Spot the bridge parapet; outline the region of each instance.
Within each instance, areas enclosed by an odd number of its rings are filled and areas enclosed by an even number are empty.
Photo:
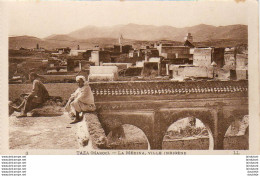
[[[86,112],[83,116],[83,120],[79,123],[77,125],[77,133],[79,145],[84,148],[93,149],[104,149],[108,148],[107,145],[107,138],[100,122],[98,118],[95,114],[87,113]]]
[[[178,120],[188,117],[193,117],[201,120],[208,130],[210,142],[209,149],[224,149],[224,137],[227,130],[231,123],[247,114],[248,115],[248,81],[220,81],[198,82],[181,82],[159,81],[151,82],[118,82],[90,83],[95,96],[95,101],[97,108],[97,115],[85,115],[86,123],[89,134],[89,141],[88,145],[96,149],[105,149],[114,148],[108,143],[107,135],[123,125],[128,124],[133,125],[143,131],[146,136],[149,143],[150,149],[162,149],[163,139],[169,127]]]
[[[184,82],[162,81],[152,81],[146,82],[142,81],[122,82],[108,82],[90,83],[93,92],[96,97],[105,96],[111,96],[132,95],[130,96],[139,95],[160,95],[183,94],[198,94],[209,93],[214,94],[225,93],[248,92],[248,80],[243,80],[241,81],[202,81]]]
[[[169,126],[178,120],[187,117],[192,117],[200,119],[209,130],[209,133],[212,133],[210,147],[212,149],[223,149],[223,142],[225,133],[230,124],[236,119],[248,114],[248,81],[209,81],[187,82],[158,81],[144,82],[109,82],[89,83],[95,96],[95,102],[97,107],[98,117],[104,130],[106,135],[120,125],[129,124],[136,126],[144,132],[149,142],[151,149],[161,149],[163,138]],[[235,112],[238,108],[242,111]]]

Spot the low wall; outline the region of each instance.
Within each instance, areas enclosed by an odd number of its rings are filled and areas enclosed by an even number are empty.
[[[53,75],[49,74],[51,75],[40,75],[46,80],[50,83],[69,82],[67,83],[75,82],[76,75]]]
[[[76,83],[51,83],[47,84],[44,84],[46,88],[51,96],[58,96],[62,97],[63,100],[69,99],[70,96],[77,88],[78,87]],[[19,95],[23,93],[27,93],[31,91],[32,89],[32,84],[10,84],[9,87],[9,99],[10,101],[14,101],[17,98],[19,98]]]
[[[184,150],[208,150],[209,146],[209,138],[195,138],[193,139],[188,139],[190,140],[185,139],[173,140],[167,140],[163,141],[163,149],[167,149]],[[225,137],[224,142],[224,150],[248,150],[248,137],[244,135],[242,136],[235,136]]]
[[[225,137],[224,142],[224,149],[229,150],[248,150],[249,148],[249,143],[248,136],[246,135],[242,135],[244,136],[233,136]]]
[[[187,139],[171,140],[167,140],[163,141],[163,146],[162,144],[163,149],[167,149],[184,150],[208,150],[209,148],[209,138],[195,138],[193,139]]]
[[[108,148],[107,143],[107,138],[104,131],[98,118],[95,114],[89,113],[85,113],[81,122],[77,123],[77,129],[76,134],[78,138],[78,142],[81,148],[89,149],[93,150],[94,149],[106,149]]]
[[[208,98],[212,95],[225,95],[226,98],[228,94],[235,96],[231,94],[237,93],[242,94],[247,97],[248,81],[202,81],[194,82],[196,81],[188,82],[157,81],[119,81],[117,82],[96,82],[90,83],[92,90],[96,100],[101,101],[107,98],[104,97],[112,97],[113,100],[117,97],[124,96],[133,97],[137,96],[158,95],[196,95],[205,95],[206,98]],[[72,93],[77,89],[77,83],[50,83],[45,85],[51,96],[60,96],[65,100],[69,98]],[[32,84],[9,84],[9,100],[13,101],[14,100],[19,97],[20,94],[30,92],[32,88]]]
[[[209,139],[207,138],[199,138],[195,139],[191,139],[189,140],[185,139],[173,140],[169,140],[163,141],[163,150],[208,150],[209,148]],[[227,150],[248,150],[248,142],[246,137],[244,136],[235,136],[231,137],[225,138],[224,143],[224,149]],[[148,148],[148,143],[146,142],[125,142],[123,143],[118,143],[110,146],[110,149],[133,150],[147,150]]]
[[[102,95],[140,95],[145,94],[145,91],[147,91],[146,95],[177,94],[184,94],[193,93],[197,94],[210,93],[218,94],[219,93],[243,92],[247,91],[248,87],[248,81],[195,81],[185,82],[163,81],[129,81],[127,82],[98,82],[91,84],[92,89],[98,97],[98,95]]]
[[[95,114],[86,113],[84,116],[89,131],[92,147],[95,149],[106,149],[107,147],[107,138],[100,122],[98,118]]]

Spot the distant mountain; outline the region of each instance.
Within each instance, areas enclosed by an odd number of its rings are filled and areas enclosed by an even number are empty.
[[[39,43],[39,45],[43,45],[45,42],[41,39],[35,37],[29,36],[19,36],[15,37],[9,37],[9,48],[14,49],[18,49],[22,47],[27,48],[36,48],[37,43]]]
[[[118,44],[118,39],[112,38],[94,38],[82,40],[76,39],[74,39],[65,35],[53,35],[55,36],[51,36],[44,39],[42,39],[30,36],[25,36],[9,37],[9,49],[15,49],[26,48],[31,49],[36,48],[37,43],[41,47],[50,50],[55,49],[61,47],[69,47],[73,49],[76,49],[79,44],[81,49],[93,48],[93,46],[98,45],[101,47],[111,47],[116,44]],[[126,39],[124,43],[133,44],[134,40],[130,40]]]
[[[111,47],[114,45],[118,44],[118,39],[116,38],[97,38],[79,39],[73,38],[69,36],[63,35],[56,35],[54,36],[45,38],[44,40],[47,42],[52,44],[56,44],[56,46],[63,47],[69,47],[73,49],[76,49],[78,45],[79,45],[81,49],[91,48],[96,45],[100,46],[101,47]],[[126,39],[125,39],[124,43],[127,44],[127,43],[132,44],[134,40]]]
[[[50,41],[54,40],[52,41],[76,41],[76,39],[71,37],[67,35],[58,35],[60,34],[56,35],[58,34],[54,34],[45,38],[43,39],[45,40]]]
[[[110,27],[103,27],[87,26],[81,29],[75,31],[68,34],[70,37],[78,39],[101,38],[118,38],[122,34],[124,38],[136,40],[161,40],[163,39],[179,41],[183,41],[183,40],[187,33],[192,33],[195,42],[199,42],[208,40],[223,39],[247,39],[248,33],[247,25],[239,25],[219,26],[219,27],[208,25],[202,24],[191,27],[180,28],[176,28],[171,26],[163,26],[143,25],[139,25],[130,23],[126,25],[118,25]]]
[[[219,27],[208,25],[202,24],[190,27],[181,28],[177,28],[170,26],[163,26],[143,25],[133,24],[132,23],[125,25],[118,25],[109,27],[105,27],[87,26],[83,28],[65,35],[52,35],[43,39],[38,38],[30,36],[25,36],[9,37],[9,49],[30,48],[35,48],[37,43],[42,47],[48,49],[52,49],[60,47],[69,47],[76,50],[78,44],[83,49],[90,48],[94,45],[98,45],[101,47],[106,47],[111,46],[118,43],[118,39],[121,34],[123,35],[125,45],[126,44],[140,44],[140,41],[144,42],[148,42],[162,40],[172,40],[178,42],[183,42],[184,38],[187,33],[191,33],[194,39],[194,43],[209,43],[213,46],[227,46],[236,44],[236,42],[243,43],[247,43],[248,35],[248,30],[247,25],[239,25],[219,26]]]

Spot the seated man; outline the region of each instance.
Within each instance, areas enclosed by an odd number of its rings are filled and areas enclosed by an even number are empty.
[[[47,90],[39,78],[41,78],[36,73],[32,72],[29,76],[30,81],[34,82],[33,83],[33,87],[32,92],[27,95],[29,96],[25,96],[23,101],[20,106],[16,107],[11,107],[16,111],[20,112],[22,113],[18,116],[16,117],[26,117],[28,112],[40,106],[49,98],[49,94]]]
[[[96,110],[96,108],[94,102],[94,97],[90,87],[84,76],[77,76],[76,79],[77,84],[78,82],[78,87],[79,87],[71,96],[65,107],[65,109],[68,113],[69,111],[70,116],[76,116],[75,120],[72,122],[70,123],[73,124],[79,122],[83,119],[79,116],[80,112],[92,112]]]

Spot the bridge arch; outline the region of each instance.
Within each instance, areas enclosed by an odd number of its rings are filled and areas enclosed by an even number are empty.
[[[234,107],[228,107],[218,110],[217,116],[217,120],[215,136],[214,135],[215,143],[215,149],[222,150],[224,149],[224,145],[225,135],[228,129],[232,123],[238,119],[242,119],[245,115],[248,115],[248,106],[241,106],[238,108],[234,109]]]
[[[129,146],[126,146],[129,148],[119,148],[122,149],[144,149],[150,150],[150,143],[148,138],[144,131],[140,128],[134,125],[125,123],[126,124],[123,124],[119,127],[113,129],[109,132],[107,136],[109,141],[109,138],[113,135],[112,133],[116,131],[114,130],[121,129],[124,131],[119,130],[123,135],[121,140],[125,140],[129,143],[128,145],[131,143],[134,143],[134,145],[129,147]],[[143,148],[138,148],[138,146],[140,146]],[[147,144],[147,147],[145,148],[142,147],[146,146]],[[129,140],[129,137],[133,137],[132,139],[130,138]],[[123,147],[125,146],[120,146]],[[129,141],[130,139],[130,142]]]
[[[214,146],[214,140],[213,135],[210,128],[197,118],[193,117],[184,117],[186,118],[179,119],[169,126],[166,133],[163,138],[162,147],[162,149],[193,150],[213,150]],[[195,124],[190,124],[191,122]]]
[[[214,148],[214,139],[213,135],[214,129],[214,118],[212,112],[211,112],[208,110],[183,110],[179,111],[175,110],[173,111],[169,110],[169,111],[162,112],[158,112],[156,115],[158,122],[159,120],[160,127],[160,131],[158,134],[161,136],[158,136],[158,142],[160,142],[162,146],[163,139],[166,133],[170,126],[179,120],[189,117],[192,117],[200,120],[204,125],[208,132],[209,136],[209,150],[213,150]]]
[[[184,117],[186,118],[179,119],[169,126],[165,135],[164,134],[163,140],[162,149],[168,149],[189,150],[201,150],[205,149],[202,143],[207,142],[205,139],[203,139],[202,134],[204,134],[204,138],[207,136],[208,138],[208,144],[207,149],[212,150],[213,150],[214,146],[214,139],[211,130],[208,125],[206,125],[197,118],[194,118],[196,122],[194,123],[197,124],[193,127],[191,127],[189,123],[189,118],[191,117]],[[199,139],[192,139],[189,137],[195,137],[191,134],[198,135],[202,138]],[[196,147],[192,149],[188,146],[192,144],[192,143]],[[177,148],[171,148],[172,144],[174,145],[175,142]],[[196,141],[200,141],[201,145],[197,146],[195,145],[199,142],[194,142]],[[181,143],[182,144],[181,148],[178,148],[178,143],[180,144]],[[179,135],[181,138],[178,139],[177,135]],[[186,143],[187,148],[183,147]],[[180,127],[178,130],[178,122]],[[185,135],[191,135],[192,136],[188,136]],[[172,129],[172,131],[168,130]],[[205,135],[205,131],[206,129],[206,133]],[[172,134],[168,133],[172,132]],[[176,137],[173,136],[176,135]],[[182,137],[186,136],[185,140],[185,137]],[[186,133],[191,133],[189,134]],[[168,136],[168,141],[167,139]]]
[[[227,131],[231,124],[239,120],[240,120],[240,121],[244,119],[245,120],[246,120],[245,118],[249,119],[247,118],[249,118],[248,113],[249,113],[248,110],[244,110],[243,109],[239,110],[236,110],[232,111],[225,122],[226,126],[225,126],[226,128],[225,135]]]
[[[99,114],[99,119],[101,123],[106,135],[108,135],[111,131],[116,130],[119,128],[122,128],[123,125],[132,125],[136,127],[142,131],[146,137],[149,145],[148,146],[153,145],[151,144],[153,141],[154,127],[153,118],[153,114],[149,113],[143,114],[143,112],[139,114],[139,113],[126,112],[122,112],[108,113],[110,112],[107,113]]]
[[[228,127],[225,133],[224,139],[223,142],[223,148],[226,150],[248,150],[249,146],[249,118],[248,120],[249,116],[247,115],[244,116],[242,115],[232,119],[233,120]]]

